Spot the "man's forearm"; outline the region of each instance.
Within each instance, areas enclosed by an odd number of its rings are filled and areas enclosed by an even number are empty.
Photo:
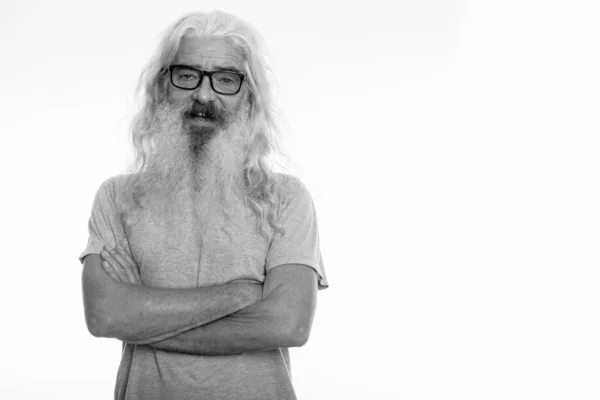
[[[187,331],[162,341],[151,343],[149,345],[158,349],[177,352],[207,355],[219,355],[238,354],[253,351],[262,351],[274,349],[281,347],[291,347],[303,345],[294,336],[289,328],[291,325],[285,313],[280,312],[278,307],[272,302],[267,300],[252,305],[216,321]]]
[[[102,320],[100,336],[117,338],[130,343],[141,344],[162,340],[226,316],[260,300],[260,285],[256,285],[257,292],[247,289],[254,284],[246,283],[235,283],[188,289],[166,289],[116,283],[112,286],[104,289],[100,299],[95,302],[96,314],[101,316]]]

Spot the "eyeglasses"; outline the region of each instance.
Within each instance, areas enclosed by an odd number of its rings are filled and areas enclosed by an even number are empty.
[[[239,73],[228,71],[204,71],[184,65],[171,65],[169,67],[171,82],[175,87],[186,90],[193,90],[199,87],[206,75],[210,80],[211,87],[214,92],[224,95],[235,95],[240,91],[242,83],[244,79],[244,75]]]

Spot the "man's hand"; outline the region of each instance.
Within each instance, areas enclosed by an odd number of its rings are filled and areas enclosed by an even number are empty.
[[[114,279],[122,283],[138,285],[142,285],[142,282],[138,265],[129,254],[121,245],[117,244],[116,248],[112,249],[108,246],[105,245],[103,250],[100,255],[103,261],[102,266],[107,273]]]

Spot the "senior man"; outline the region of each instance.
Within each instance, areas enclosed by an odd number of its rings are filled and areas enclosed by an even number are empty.
[[[317,290],[328,287],[320,251],[316,215],[311,196],[298,178],[273,171],[265,160],[276,147],[273,102],[262,42],[258,34],[246,23],[228,14],[216,12],[188,14],[169,27],[156,53],[139,79],[144,102],[131,127],[136,160],[128,172],[105,180],[96,194],[89,223],[89,241],[79,259],[83,264],[83,297],[87,327],[94,336],[120,339],[124,346],[115,389],[115,399],[294,399],[288,347],[299,347],[307,343],[316,306]]]

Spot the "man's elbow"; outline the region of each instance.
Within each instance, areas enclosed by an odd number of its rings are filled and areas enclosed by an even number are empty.
[[[127,324],[119,324],[118,321],[119,317],[116,310],[114,310],[114,304],[108,301],[106,296],[84,296],[84,308],[86,324],[88,330],[94,337],[109,338],[119,338],[122,336],[126,336],[122,326],[127,326]]]
[[[291,343],[291,347],[301,347],[305,345],[308,341],[310,333],[310,327],[304,326],[300,326],[292,331],[289,339]]]
[[[132,329],[135,324],[124,323],[123,321],[119,322],[119,316],[115,315],[114,311],[108,310],[100,310],[97,312],[86,312],[86,323],[88,330],[94,337],[105,338],[113,338],[125,341],[136,341],[144,339],[136,332]]]
[[[277,328],[273,329],[277,332],[276,342],[278,343],[278,347],[303,347],[307,342],[310,335],[311,324],[309,320],[291,310],[285,310],[281,309],[274,313],[273,325]]]
[[[99,310],[90,310],[91,307],[86,307],[85,315],[87,330],[95,337],[110,337],[110,331],[111,333],[109,317],[105,313],[99,312]]]
[[[106,329],[102,326],[99,324],[95,322],[93,323],[87,322],[87,327],[89,332],[92,336],[100,338],[105,337],[107,337]]]
[[[86,325],[89,332],[96,337],[111,338],[115,338],[119,336],[119,332],[115,320],[114,310],[111,310],[110,304],[107,303],[104,298],[98,298],[84,297],[84,306]]]

